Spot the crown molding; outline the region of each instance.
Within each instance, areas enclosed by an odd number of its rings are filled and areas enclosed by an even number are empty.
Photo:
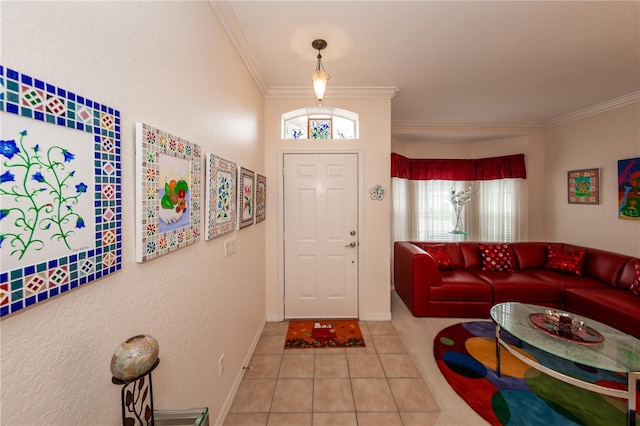
[[[475,132],[479,130],[485,130],[488,132],[503,131],[510,132],[544,128],[544,124],[536,122],[482,122],[460,121],[392,121],[391,126],[392,134],[424,134],[433,133],[434,130],[447,130],[451,129],[460,130],[469,130]]]
[[[391,128],[392,134],[414,135],[419,135],[433,133],[434,130],[453,129],[462,130],[467,129],[476,131],[480,130],[493,131],[507,131],[546,128],[550,128],[565,124],[631,104],[640,102],[640,92],[634,92],[590,107],[589,107],[543,122],[481,122],[459,121],[392,121]]]
[[[543,122],[504,123],[460,122],[429,121],[425,122],[399,121],[392,122],[392,133],[408,134],[414,132],[419,133],[428,130],[448,128],[503,129],[550,128],[576,121],[593,115],[602,113],[640,101],[640,91],[638,91]],[[312,86],[306,87],[269,87],[266,79],[252,53],[247,40],[230,3],[226,1],[209,0],[209,3],[216,14],[261,93],[266,98],[313,98]],[[326,94],[326,98],[374,99],[379,98],[391,99],[397,94],[399,89],[393,86],[381,87],[336,87],[328,86]]]
[[[210,0],[209,3],[221,22],[239,55],[245,64],[249,72],[263,96],[266,96],[269,89],[267,82],[254,57],[251,52],[248,42],[234,12],[230,2]]]
[[[363,86],[341,87],[335,87],[329,86],[326,91],[324,100],[332,98],[337,99],[391,99],[398,93],[399,88],[391,86]],[[265,98],[314,98],[313,89],[311,83],[309,86],[301,87],[270,87]]]
[[[602,113],[640,101],[640,91],[628,94],[608,101],[567,114],[548,121],[544,123],[545,127],[554,127],[582,119],[593,115]]]

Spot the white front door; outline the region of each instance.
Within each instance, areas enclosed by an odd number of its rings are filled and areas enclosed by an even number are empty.
[[[357,153],[332,154],[285,154],[283,163],[284,183],[284,242],[285,318],[358,318],[358,204],[357,199],[358,177],[358,157]]]

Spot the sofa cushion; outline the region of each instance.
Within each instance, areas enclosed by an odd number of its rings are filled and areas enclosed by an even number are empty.
[[[462,255],[464,259],[464,269],[474,269],[482,267],[482,260],[479,248],[477,242],[461,242],[457,243],[461,251]]]
[[[544,269],[532,269],[525,271],[529,274],[545,281],[546,281],[558,284],[562,290],[569,288],[595,288],[599,289],[606,288],[604,284],[600,281],[589,277],[580,276]]]
[[[448,253],[449,253],[453,261],[454,267],[457,269],[465,269],[465,262],[463,254],[461,249],[458,243],[454,242],[448,242],[444,244],[446,244]]]
[[[427,244],[415,243],[433,257],[441,271],[455,269],[453,261],[449,253],[445,244]]]
[[[533,269],[542,269],[547,257],[547,251],[550,244],[545,242],[512,242],[511,247],[517,261],[518,267],[520,270]]]
[[[592,277],[613,287],[618,287],[628,289],[630,284],[629,280],[626,284],[619,283],[623,269],[632,258],[629,256],[593,248],[588,248],[585,261],[584,270],[584,276]],[[584,247],[565,245],[566,248],[585,249]]]
[[[546,269],[570,273],[577,275],[582,276],[584,272],[584,267],[586,256],[586,250],[567,248],[550,245],[549,244],[547,254],[547,259],[544,265],[545,270]]]
[[[472,272],[493,286],[494,298],[494,303],[498,303],[512,301],[518,301],[523,303],[546,304],[549,306],[558,306],[561,300],[561,287],[559,283],[545,280],[528,273],[528,271],[502,272],[492,271],[484,271],[479,269]]]
[[[469,272],[461,269],[454,269],[456,270],[442,272],[442,281],[440,285],[435,285],[430,287],[430,300],[435,301],[472,301],[479,302],[484,301],[491,302],[493,299],[493,289],[488,283]]]
[[[510,245],[506,243],[479,243],[479,247],[481,251],[482,261],[483,266],[482,269],[488,271],[514,271]]]
[[[640,312],[640,299],[632,295],[628,290],[616,289],[608,287],[597,289],[568,289],[564,292],[565,304],[566,310],[590,317],[598,321],[611,326],[635,337],[640,338],[640,330],[638,327],[638,312]]]
[[[628,290],[634,278],[635,272],[635,266],[636,262],[640,262],[640,258],[631,258],[630,256],[629,260],[623,268],[618,282],[615,286],[622,289],[626,289]]]
[[[635,264],[635,271],[634,275],[633,280],[630,287],[631,292],[636,296],[640,296],[640,261],[636,261]]]

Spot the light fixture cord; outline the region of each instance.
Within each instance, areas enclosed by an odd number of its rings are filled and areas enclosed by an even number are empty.
[[[322,57],[319,49],[318,53],[319,52],[317,56],[317,64],[316,71],[320,72],[319,71],[321,70],[326,72],[326,71],[323,66],[321,61]]]

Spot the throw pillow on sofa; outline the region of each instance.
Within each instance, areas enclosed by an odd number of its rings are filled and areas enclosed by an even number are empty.
[[[479,243],[479,247],[481,251],[483,266],[482,270],[493,271],[500,271],[507,272],[514,271],[510,245],[506,243]]]
[[[445,244],[421,244],[418,246],[431,255],[437,263],[440,271],[451,270],[455,269],[452,258],[448,252]]]
[[[557,246],[549,245],[548,248],[546,261],[544,265],[545,269],[569,273],[581,276],[582,277],[586,258],[586,250],[566,248]]]
[[[635,264],[635,270],[634,277],[631,284],[630,289],[632,293],[636,296],[640,296],[640,261],[636,261]]]

